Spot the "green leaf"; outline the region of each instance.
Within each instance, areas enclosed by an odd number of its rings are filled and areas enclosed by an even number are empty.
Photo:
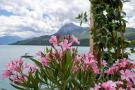
[[[46,53],[50,52],[49,51],[49,50],[46,46]]]
[[[34,88],[34,90],[38,90],[38,82],[35,77],[34,79],[34,75],[31,74],[33,73],[29,73],[28,79],[29,79],[31,83],[29,84],[33,87],[31,88]]]
[[[72,52],[68,51],[66,53],[66,62],[65,67],[68,68],[70,67],[68,66],[70,66],[72,62],[72,58],[71,53]]]
[[[37,60],[33,58],[28,58],[31,60],[40,68],[42,68],[42,64]]]
[[[17,85],[15,85],[11,83],[10,84],[10,85],[19,90],[28,90]]]
[[[78,19],[80,19],[78,20],[82,19],[83,15],[82,13],[80,14],[75,18]]]

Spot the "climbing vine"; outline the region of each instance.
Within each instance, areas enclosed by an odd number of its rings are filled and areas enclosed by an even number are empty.
[[[96,57],[97,57],[97,61],[99,62],[99,66],[101,64],[101,60],[106,59],[104,60],[108,60],[108,61],[111,65],[115,60],[126,57],[128,56],[125,50],[127,48],[128,44],[127,40],[126,42],[125,39],[124,34],[126,30],[126,22],[128,21],[124,20],[124,18],[126,15],[122,8],[123,8],[123,3],[128,1],[126,0],[89,0],[90,4],[90,12],[88,12],[82,13],[78,15],[77,19],[79,19],[82,24],[83,21],[88,22],[90,19],[90,45],[91,49]],[[87,16],[90,15],[90,18]]]

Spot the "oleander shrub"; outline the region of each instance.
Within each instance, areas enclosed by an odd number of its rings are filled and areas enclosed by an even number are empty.
[[[92,52],[82,54],[78,54],[78,52],[77,48],[72,46],[74,44],[80,44],[80,43],[77,38],[71,35],[68,35],[63,37],[53,36],[48,40],[52,44],[51,48],[46,48],[46,52],[39,52],[37,53],[37,57],[25,56],[24,56],[19,59],[13,60],[7,64],[7,68],[3,73],[3,78],[9,78],[10,82],[11,85],[17,89],[22,90],[44,90],[48,88],[48,89],[57,90],[134,90],[135,82],[135,71],[134,73],[135,63],[127,58],[125,58],[116,60],[111,66],[109,65],[107,60],[103,60],[99,68],[99,66]],[[24,62],[24,59],[29,59],[34,63],[30,65]]]

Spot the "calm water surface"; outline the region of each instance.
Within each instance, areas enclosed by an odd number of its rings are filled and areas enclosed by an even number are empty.
[[[4,69],[5,69],[5,65],[11,60],[17,58],[18,58],[26,53],[30,53],[28,54],[31,55],[35,56],[35,53],[38,51],[43,51],[46,46],[19,46],[13,45],[15,46],[7,45],[0,45],[0,90],[2,90],[2,88],[6,89],[7,90],[15,90],[14,88],[10,86],[8,80],[4,80],[1,78],[1,74]],[[80,47],[78,48],[79,52],[80,53],[87,53],[89,51],[89,47]],[[128,57],[135,60],[135,54],[133,54]],[[48,47],[50,48],[49,45]],[[28,60],[27,62],[29,62]]]

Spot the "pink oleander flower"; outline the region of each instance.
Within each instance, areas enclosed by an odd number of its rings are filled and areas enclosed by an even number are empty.
[[[125,68],[129,63],[129,61],[125,59],[121,60],[122,61],[118,64],[121,68]]]
[[[101,86],[96,84],[95,83],[95,87],[94,88],[90,88],[90,90],[100,90],[101,88]]]
[[[124,58],[125,59],[120,59],[118,65],[121,67],[119,68],[126,69],[134,69],[135,67],[135,63],[128,59]]]
[[[75,58],[75,60],[79,60],[79,62],[82,58],[82,56],[81,55],[77,55]]]
[[[133,63],[129,65],[128,68],[131,69],[135,69],[135,63],[134,65]]]
[[[135,64],[133,63],[129,60],[125,58],[123,59],[121,59],[115,62],[112,67],[111,67],[107,70],[104,72],[108,74],[113,74],[119,71],[120,70],[133,69],[135,66]]]
[[[34,65],[32,65],[25,63],[24,66],[23,65],[25,72],[27,68],[27,72],[35,73],[37,71],[37,67]]]
[[[124,90],[122,88],[123,82],[121,81],[116,81],[117,89],[120,90]]]
[[[119,87],[118,90],[125,90],[121,87]]]
[[[132,90],[130,89],[134,86],[133,85],[132,81],[126,81],[126,84],[127,90]]]
[[[58,44],[62,47],[63,51],[67,51],[66,50],[71,48],[72,44],[72,42],[69,43],[67,39],[64,39],[64,41]]]
[[[93,71],[95,74],[99,74],[99,70],[100,71],[97,65],[97,63],[95,59],[94,60],[94,55],[91,53],[89,53],[85,55],[84,56],[83,60],[84,58],[84,66],[86,67],[86,71],[88,69]]]
[[[119,67],[117,66],[109,68],[107,71],[104,72],[107,74],[113,74],[119,70]]]
[[[76,37],[72,36],[72,43],[80,44],[80,43]]]
[[[43,52],[40,51],[36,52],[37,57],[38,56],[41,56],[41,53]]]
[[[63,56],[63,54],[62,50],[58,49],[57,51],[60,58],[64,57]]]
[[[101,84],[102,88],[104,88],[106,90],[116,90],[117,85],[116,84],[116,83],[110,80]]]
[[[97,74],[101,73],[100,72],[100,71],[96,63],[94,63],[91,65],[91,69],[92,68],[94,73]]]
[[[21,59],[16,59],[18,60],[13,60],[9,63],[8,64],[7,66],[8,70],[13,71],[20,72],[21,71],[21,67],[23,63],[23,60]]]
[[[122,70],[120,71],[121,75],[121,79],[123,80],[127,80],[127,81],[134,76],[132,75],[133,73],[129,70],[123,71],[125,70]]]
[[[104,59],[101,64],[102,64],[102,66],[106,67],[107,65],[107,63]]]
[[[25,80],[24,76],[15,76],[12,78],[13,82],[23,83]]]
[[[29,68],[31,66],[29,64],[25,63],[24,66],[24,68]]]
[[[88,53],[90,54],[85,55],[84,62],[86,65],[89,65],[96,62],[94,59],[94,55],[92,53]]]
[[[29,71],[27,72],[35,73],[37,70],[36,66],[32,65],[29,65]]]
[[[48,66],[48,57],[46,55],[45,57],[41,57],[41,64],[44,66]]]
[[[91,53],[88,53],[89,58],[94,58],[94,57],[93,53],[89,52]]]
[[[79,68],[76,64],[75,66],[72,67],[72,72],[74,73],[78,72]]]
[[[56,46],[58,43],[57,37],[55,36],[51,36],[50,40],[49,38],[49,43],[53,44],[53,46]]]
[[[85,57],[84,63],[87,65],[89,65],[96,62],[94,61],[96,60],[92,59],[88,58],[90,57]]]
[[[124,70],[126,71],[122,70],[120,71],[121,75],[121,80],[126,80],[127,87],[131,88],[133,85],[134,83],[135,85],[135,73],[128,69]]]
[[[101,86],[97,85],[96,85],[94,89],[95,90],[100,90]]]
[[[76,55],[73,61],[73,64],[72,69],[73,73],[75,73],[81,70],[84,71],[83,69],[84,65],[83,67],[83,63],[82,59],[83,61],[83,56],[81,55]]]
[[[2,75],[4,77],[2,78],[7,78],[11,76],[12,74],[13,73],[9,70],[5,70]]]
[[[123,82],[122,81],[118,81],[115,83],[119,86],[123,84]]]
[[[17,60],[12,60],[9,64],[8,62],[7,68],[4,72],[3,74],[3,78],[6,78],[11,76],[12,79],[12,76],[17,77],[15,76],[19,77],[21,73],[29,74],[28,73],[28,72],[35,73],[37,69],[36,68],[34,65],[31,65],[24,63],[22,59],[15,59]]]

